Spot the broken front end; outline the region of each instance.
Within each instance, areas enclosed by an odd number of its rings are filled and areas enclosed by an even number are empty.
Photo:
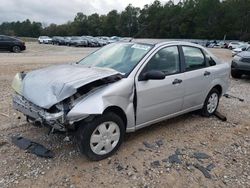
[[[83,119],[84,119],[91,115],[82,113],[83,114],[72,116],[68,116],[71,110],[80,102],[86,97],[109,84],[119,80],[123,77],[115,72],[107,72],[107,71],[102,74],[100,70],[91,71],[93,72],[88,71],[89,77],[85,72],[84,77],[80,78],[73,79],[69,81],[69,78],[67,81],[63,79],[52,80],[45,77],[42,81],[35,76],[33,72],[27,74],[23,73],[18,73],[15,77],[13,81],[12,86],[15,91],[13,98],[13,108],[22,113],[27,117],[27,121],[35,124],[48,126],[60,131],[66,131],[70,129],[75,129],[76,123]],[[44,71],[41,73],[33,71],[38,75],[44,73]],[[61,70],[66,68],[61,66]],[[58,67],[60,71],[60,66],[58,66]],[[87,70],[83,70],[84,72]]]
[[[65,118],[65,115],[66,111],[55,108],[47,110],[40,107],[30,102],[22,96],[17,93],[13,95],[13,108],[22,113],[27,117],[27,121],[33,123],[37,125],[48,125],[55,129],[62,131],[66,131],[65,125],[68,124]]]

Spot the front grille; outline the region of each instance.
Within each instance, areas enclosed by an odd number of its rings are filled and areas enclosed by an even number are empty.
[[[15,108],[18,112],[19,111],[24,114],[30,117],[37,119],[41,117],[41,113],[44,113],[44,110],[41,108],[35,105],[27,100],[23,97],[17,94],[16,93],[13,97],[13,104],[14,110]]]

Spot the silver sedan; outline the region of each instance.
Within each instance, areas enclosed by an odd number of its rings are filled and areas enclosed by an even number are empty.
[[[132,132],[155,123],[192,111],[200,109],[203,116],[211,116],[217,109],[220,97],[228,90],[230,68],[227,63],[223,63],[202,46],[190,43],[173,41],[153,44],[130,42],[119,42],[108,45],[98,50],[76,63],[54,66],[25,73],[18,73],[15,77],[12,85],[15,91],[13,102],[14,108],[24,114],[30,122],[46,125],[61,131],[67,131],[72,130],[76,131],[76,139],[81,152],[85,154],[92,160],[101,160],[113,154],[120,146],[126,132]]]

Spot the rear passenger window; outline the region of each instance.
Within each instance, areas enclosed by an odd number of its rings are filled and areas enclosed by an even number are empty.
[[[187,71],[194,70],[206,67],[206,62],[203,54],[201,50],[198,48],[186,46],[184,46],[182,47],[183,51],[185,60],[186,68]]]

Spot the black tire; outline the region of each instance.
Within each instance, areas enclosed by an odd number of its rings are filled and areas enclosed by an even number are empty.
[[[232,50],[232,47],[230,45],[229,49]]]
[[[231,76],[234,78],[241,78],[242,74],[241,72],[235,70],[231,70]]]
[[[123,141],[124,140],[125,130],[125,126],[123,121],[119,116],[114,113],[110,112],[107,112],[102,115],[98,116],[97,116],[92,120],[88,122],[82,122],[76,133],[76,141],[77,145],[80,150],[81,153],[86,155],[90,160],[96,161],[104,159],[110,156],[115,152],[116,152]],[[108,153],[100,155],[95,153],[91,148],[90,143],[91,136],[94,132],[98,126],[105,122],[109,122],[112,121],[118,125],[120,131],[120,135],[119,140],[115,147]]]
[[[213,115],[216,111],[218,107],[219,103],[220,95],[219,91],[215,88],[213,88],[208,94],[204,103],[203,107],[201,111],[202,116],[209,117]],[[209,99],[213,94],[216,94],[218,98],[218,100],[216,108],[211,112],[210,113],[208,109]]]
[[[12,47],[12,52],[16,53],[20,53],[21,51],[21,50],[20,46],[15,45],[15,46]]]

